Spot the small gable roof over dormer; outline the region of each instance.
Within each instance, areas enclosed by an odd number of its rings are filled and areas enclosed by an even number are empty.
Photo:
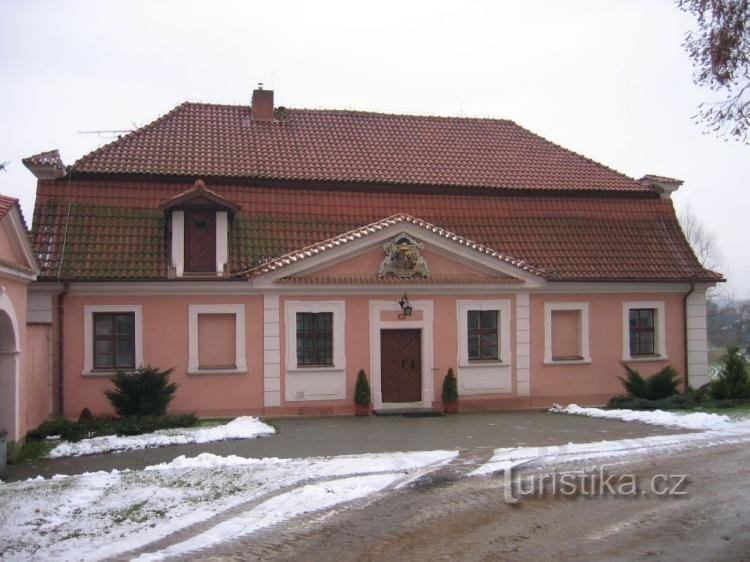
[[[208,204],[223,208],[231,212],[237,212],[242,208],[235,203],[221,196],[215,192],[207,188],[205,184],[202,180],[196,180],[193,187],[163,202],[158,206],[164,211],[173,210],[173,209],[196,204]]]

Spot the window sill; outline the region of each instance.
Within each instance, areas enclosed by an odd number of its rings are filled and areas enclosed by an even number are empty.
[[[116,375],[119,370],[127,374],[135,373],[136,369],[128,368],[129,369],[107,370],[85,370],[81,372],[82,376],[87,377],[95,378],[100,377],[112,377]]]
[[[642,356],[627,356],[622,358],[622,362],[650,362],[667,361],[669,356],[663,355],[644,355]]]
[[[216,367],[211,367],[209,368],[191,368],[187,370],[187,375],[210,375],[233,374],[247,374],[247,368],[226,367],[228,368]]]
[[[458,364],[460,368],[476,368],[496,366],[509,366],[509,362],[498,359],[496,360],[474,360],[464,361]]]
[[[545,360],[542,364],[550,366],[559,365],[573,365],[588,364],[592,363],[591,358],[581,358],[579,359],[557,359]]]
[[[331,372],[334,371],[345,371],[345,366],[329,365],[321,365],[319,366],[291,366],[286,369],[288,372],[301,373]]]

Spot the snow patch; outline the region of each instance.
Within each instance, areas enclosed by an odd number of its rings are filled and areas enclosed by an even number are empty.
[[[157,447],[181,444],[204,443],[229,439],[250,439],[275,433],[275,429],[257,418],[243,415],[226,424],[207,428],[182,428],[162,430],[151,433],[134,436],[105,436],[86,439],[76,442],[62,442],[49,452],[47,456],[53,458],[88,455]]]
[[[642,411],[623,409],[606,410],[598,408],[581,407],[573,403],[565,407],[556,404],[548,411],[552,412],[586,416],[598,418],[615,419],[630,422],[634,421],[649,424],[693,430],[715,430],[729,428],[735,426],[737,422],[732,422],[728,416],[709,413],[676,413],[659,410],[649,411]]]

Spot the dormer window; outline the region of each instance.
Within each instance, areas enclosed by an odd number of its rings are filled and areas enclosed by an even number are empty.
[[[180,278],[187,275],[208,276],[220,276],[224,275],[228,259],[228,239],[230,218],[233,213],[239,210],[239,206],[208,189],[199,179],[191,189],[163,203],[160,207],[169,214],[168,218],[171,235],[170,253],[173,275]]]

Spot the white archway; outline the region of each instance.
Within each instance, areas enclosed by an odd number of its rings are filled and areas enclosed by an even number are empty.
[[[6,429],[8,441],[17,441],[20,436],[20,391],[19,356],[20,352],[18,323],[14,307],[3,286],[0,290],[0,429]]]

